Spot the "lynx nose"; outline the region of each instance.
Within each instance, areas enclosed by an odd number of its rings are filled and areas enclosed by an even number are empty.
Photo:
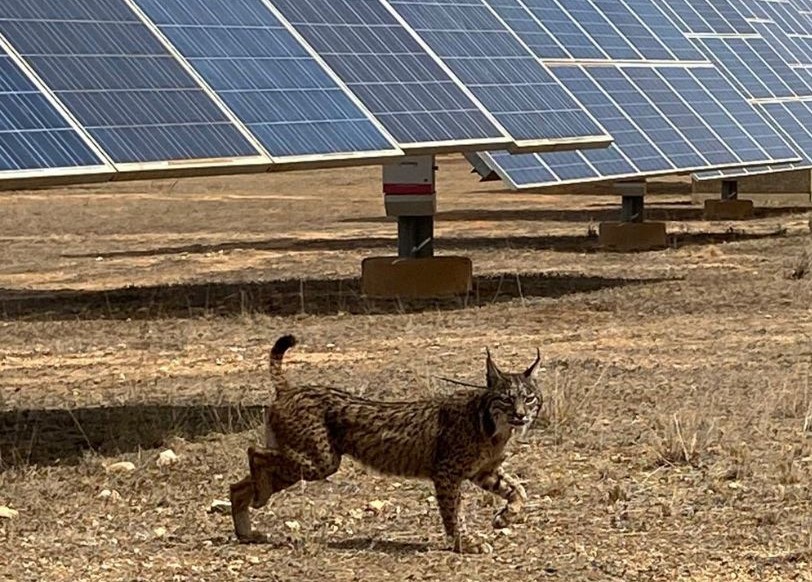
[[[518,426],[523,425],[527,423],[529,419],[527,415],[522,415],[514,414],[511,419],[511,424]]]

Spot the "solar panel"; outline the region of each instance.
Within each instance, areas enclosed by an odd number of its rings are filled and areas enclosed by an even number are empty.
[[[606,133],[594,119],[551,74],[549,70],[541,65],[530,50],[482,0],[438,1],[413,0],[382,0],[401,23],[410,28],[422,41],[489,111],[520,147],[533,148],[596,144],[605,145],[609,142]]]
[[[258,141],[276,163],[282,163],[339,157],[396,154],[398,150],[376,122],[317,59],[280,20],[270,6],[261,0],[135,0],[133,1],[202,79]]]
[[[65,176],[75,174],[92,174],[109,173],[113,171],[79,132],[27,75],[16,60],[6,52],[5,44],[0,41],[0,178],[5,180],[32,178],[39,176]]]
[[[480,105],[476,103],[459,82],[451,77],[378,0],[274,0],[274,5],[284,17],[375,116],[406,151],[423,150],[458,149],[465,146],[509,144],[511,140]]]
[[[693,171],[710,168],[797,160],[793,150],[726,79],[651,0],[486,0],[534,51],[539,59],[549,64],[554,75],[601,121],[616,142],[605,151],[582,151],[566,157],[543,154],[524,157],[516,164],[504,152],[484,154],[484,162],[516,188],[595,180],[616,179]],[[544,169],[533,172],[534,165]]]
[[[207,160],[243,158],[264,158],[251,143],[215,104],[122,0],[43,0],[36,2],[0,2],[0,32],[57,98],[116,164],[149,164],[156,161],[163,167],[168,161]]]
[[[774,171],[808,167],[812,161],[812,142],[809,128],[812,120],[812,76],[808,75],[802,63],[812,63],[812,53],[800,40],[803,36],[798,32],[807,30],[811,23],[800,13],[799,4],[758,0],[746,0],[734,3],[723,0],[714,0],[713,7],[719,17],[699,28],[682,17],[684,11],[698,12],[707,10],[707,0],[687,0],[679,7],[669,7],[687,36],[695,38],[705,53],[744,93],[751,103],[804,159],[797,163],[778,166],[770,165],[695,173],[695,179],[730,178]],[[731,29],[737,35],[731,36]]]

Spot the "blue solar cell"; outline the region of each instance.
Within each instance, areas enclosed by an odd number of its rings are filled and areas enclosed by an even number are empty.
[[[705,61],[704,57],[697,48],[669,18],[662,12],[660,3],[656,4],[650,0],[622,0],[625,5],[636,19],[644,25],[652,34],[641,32],[635,33],[636,26],[633,22],[628,29],[623,29],[637,47],[648,59],[663,59],[670,60],[674,58],[683,61]],[[616,0],[595,0],[596,4],[603,9],[613,22],[617,23],[611,11],[613,6],[621,6]],[[673,56],[655,56],[663,54],[657,44],[664,46]],[[618,19],[628,20],[629,16],[623,10],[618,15]]]
[[[691,0],[664,0],[660,4],[665,12],[670,16],[675,24],[682,32],[703,34],[708,33],[713,33],[713,29],[703,17],[697,12],[692,4]]]
[[[631,173],[621,152],[631,160],[640,171],[648,172],[669,169],[673,166],[645,134],[623,110],[625,104],[615,101],[611,95],[606,93],[589,75],[589,70],[578,67],[554,67],[554,73],[581,101],[601,122],[614,139],[614,146],[606,150],[584,152],[601,170],[605,170],[606,175]],[[600,156],[608,157],[601,163]]]
[[[448,66],[518,142],[580,137],[601,136],[605,133],[586,112],[560,85],[549,72],[487,6],[481,3],[429,2],[422,0],[390,0],[390,4]]]
[[[614,143],[606,148],[583,150],[580,155],[597,171],[599,176],[618,176],[636,174],[640,172],[636,165],[645,165],[651,161],[650,157],[639,161],[634,159],[634,163],[626,157],[622,150]],[[651,145],[643,146],[643,149],[654,149]]]
[[[738,163],[739,159],[709,127],[699,116],[696,109],[686,104],[684,95],[675,91],[671,86],[667,84],[657,72],[651,69],[639,68],[628,68],[624,72],[635,84],[667,118],[671,125],[676,128],[688,141],[712,165],[726,165]]]
[[[397,140],[401,145],[469,140],[487,141],[506,137],[431,56],[378,0],[275,0],[274,5]]]
[[[696,168],[708,165],[692,146],[658,110],[649,102],[644,93],[629,80],[623,72],[617,69],[605,67],[592,69],[591,74],[598,84],[618,102],[624,104],[625,111],[634,119],[636,123],[669,159],[676,168]]]
[[[261,0],[136,0],[138,5],[203,79],[273,157],[304,156],[386,151],[394,149],[392,145],[373,122]]]
[[[707,55],[725,72],[727,77],[733,81],[749,98],[768,98],[776,96],[776,92],[765,85],[758,73],[754,71],[730,45],[731,40],[741,41],[739,39],[717,38],[710,37],[698,40],[704,48]],[[742,49],[752,57],[752,52],[745,45]],[[785,94],[789,93],[787,88]]]
[[[660,60],[673,60],[673,56],[670,52],[635,15],[627,6],[617,0],[594,0],[595,4],[628,43],[645,59]],[[610,54],[614,58],[625,58],[617,56]]]
[[[779,97],[796,95],[801,96],[812,95],[809,86],[797,76],[790,66],[775,51],[764,39],[730,39],[730,47],[746,60],[762,82],[770,88]],[[748,50],[743,49],[743,45],[747,45]]]
[[[585,32],[578,22],[572,17],[554,0],[521,0],[514,2],[507,0],[488,0],[488,3],[535,52],[539,58],[561,58],[559,46],[564,48],[567,56],[578,59],[606,59],[608,55]],[[534,37],[530,36],[534,26],[552,36],[557,41],[554,45],[533,43]],[[516,5],[523,6],[524,14],[515,10],[507,11],[508,8],[514,9]],[[521,27],[516,25],[521,22]]]
[[[555,174],[534,154],[519,154],[513,155],[506,152],[490,152],[482,154],[488,165],[497,168],[513,182],[515,186],[538,184],[554,183],[559,181]]]
[[[590,0],[558,0],[558,5],[573,19],[577,22],[611,59],[626,60],[639,60],[641,56],[632,45],[632,38],[624,35],[616,29],[617,23],[611,23],[595,6]],[[619,16],[622,7],[614,0],[612,8],[615,12],[614,16]],[[629,27],[631,23],[620,18],[621,26],[625,25]],[[635,31],[639,38],[640,31]]]
[[[664,68],[659,71],[662,76],[693,109],[702,113],[702,119],[735,154],[741,161],[750,162],[772,158],[776,159],[791,158],[793,153],[768,124],[752,107],[748,105],[715,69],[707,68],[688,69],[672,68]]]
[[[584,157],[580,155],[580,152],[572,151],[544,153],[541,157],[543,161],[561,181],[587,180],[596,178],[601,175],[585,161]]]
[[[0,52],[0,172],[34,170],[54,170],[103,165],[102,161],[83,140],[77,130],[73,128],[7,54]]]
[[[812,95],[812,87],[803,76],[796,73],[789,64],[800,62],[795,53],[800,53],[799,46],[788,36],[798,19],[793,19],[788,7],[772,2],[741,4],[736,7],[723,0],[716,0],[713,4],[720,14],[725,15],[725,22],[733,22],[733,29],[741,30],[740,21],[744,20],[740,10],[757,14],[758,18],[776,18],[776,22],[757,22],[754,29],[747,23],[749,37],[729,37],[730,26],[713,21],[712,33],[718,36],[700,39],[706,54],[719,66],[742,88],[747,96],[758,99],[782,98]],[[689,0],[696,10],[705,9],[705,0]],[[764,39],[754,35],[759,32],[763,33]]]
[[[774,122],[782,131],[784,135],[799,151],[804,153],[807,164],[812,150],[812,135],[810,131],[812,124],[812,114],[807,103],[801,102],[775,102],[762,104],[761,108]]]
[[[74,116],[87,130],[114,161],[122,163],[257,156],[258,152],[168,52],[122,0],[41,0],[37,2],[0,2],[0,31]]]
[[[488,0],[488,3],[506,23],[531,49],[538,56],[550,59],[569,58],[570,54],[566,51],[556,37],[544,28],[544,24],[538,21],[524,5],[517,0]]]
[[[752,33],[752,29],[743,17],[731,6],[723,2],[717,2],[710,0],[691,0],[698,3],[694,5],[696,9],[710,26],[713,31],[727,34]]]

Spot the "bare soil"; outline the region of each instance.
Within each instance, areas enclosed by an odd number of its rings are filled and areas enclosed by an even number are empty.
[[[357,279],[363,257],[394,253],[396,226],[383,216],[379,168],[103,185],[0,194],[0,503],[20,513],[0,520],[0,580],[539,580],[812,580],[812,390],[809,379],[812,356],[812,275],[791,279],[811,244],[807,209],[760,209],[756,219],[740,223],[706,223],[689,200],[690,183],[679,178],[652,184],[648,217],[667,221],[671,238],[668,250],[628,254],[601,252],[591,232],[600,221],[616,219],[619,201],[603,185],[521,194],[478,181],[460,157],[440,159],[437,251],[471,256],[476,270],[476,287],[468,298],[412,304],[368,300],[360,295]],[[253,518],[273,543],[248,547],[234,542],[229,515],[207,511],[246,470],[245,447],[258,439],[256,413],[267,396],[266,349],[283,332],[295,332],[303,342],[291,354],[288,371],[293,382],[329,384],[379,398],[417,398],[456,389],[438,375],[476,384],[484,380],[484,348],[489,345],[504,368],[526,367],[538,345],[545,356],[545,413],[537,428],[513,447],[507,466],[524,481],[530,497],[526,523],[495,533],[489,526],[498,501],[471,488],[465,492],[467,529],[482,534],[495,548],[488,556],[458,556],[447,551],[430,484],[377,476],[348,460],[329,481],[304,484],[281,494]],[[171,446],[180,461],[160,468],[157,454]],[[116,461],[133,461],[136,470],[122,474],[105,469]]]

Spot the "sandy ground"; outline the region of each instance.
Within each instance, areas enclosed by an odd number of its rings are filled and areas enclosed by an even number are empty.
[[[187,434],[169,419],[161,443],[127,442],[114,452],[95,443],[96,423],[70,427],[98,451],[70,448],[33,464],[16,462],[61,445],[59,434],[45,431],[23,443],[0,475],[0,503],[20,513],[0,521],[0,580],[348,580],[399,579],[723,580],[812,579],[812,431],[810,282],[788,278],[811,244],[806,210],[762,210],[755,221],[707,224],[689,200],[689,184],[678,179],[651,185],[650,217],[668,221],[671,249],[631,254],[600,252],[590,232],[600,221],[615,219],[619,201],[596,186],[541,195],[508,193],[498,184],[480,184],[460,158],[443,158],[439,175],[438,253],[468,254],[475,264],[476,289],[467,299],[414,305],[366,300],[357,291],[361,259],[394,253],[395,224],[383,218],[379,168],[366,168],[290,174],[132,183],[0,194],[0,438],[8,442],[13,419],[50,409],[83,420],[116,407],[125,417],[105,430],[129,435],[126,416],[156,406],[178,410],[211,405],[261,405],[267,395],[265,352],[277,335],[291,330],[303,340],[289,360],[291,381],[334,385],[379,398],[421,397],[455,389],[437,376],[482,383],[486,345],[506,368],[525,367],[539,345],[545,357],[545,414],[537,429],[514,447],[507,466],[523,480],[530,496],[526,523],[497,533],[488,526],[497,501],[472,489],[466,491],[466,524],[493,544],[494,554],[470,557],[446,552],[430,484],[380,477],[349,461],[328,481],[292,488],[254,516],[273,541],[267,546],[242,546],[231,535],[230,516],[207,511],[245,471],[244,449],[258,437],[254,430],[230,434]],[[180,456],[178,464],[159,468],[155,459],[168,446]],[[105,468],[122,459],[137,465],[131,473],[111,473]]]

